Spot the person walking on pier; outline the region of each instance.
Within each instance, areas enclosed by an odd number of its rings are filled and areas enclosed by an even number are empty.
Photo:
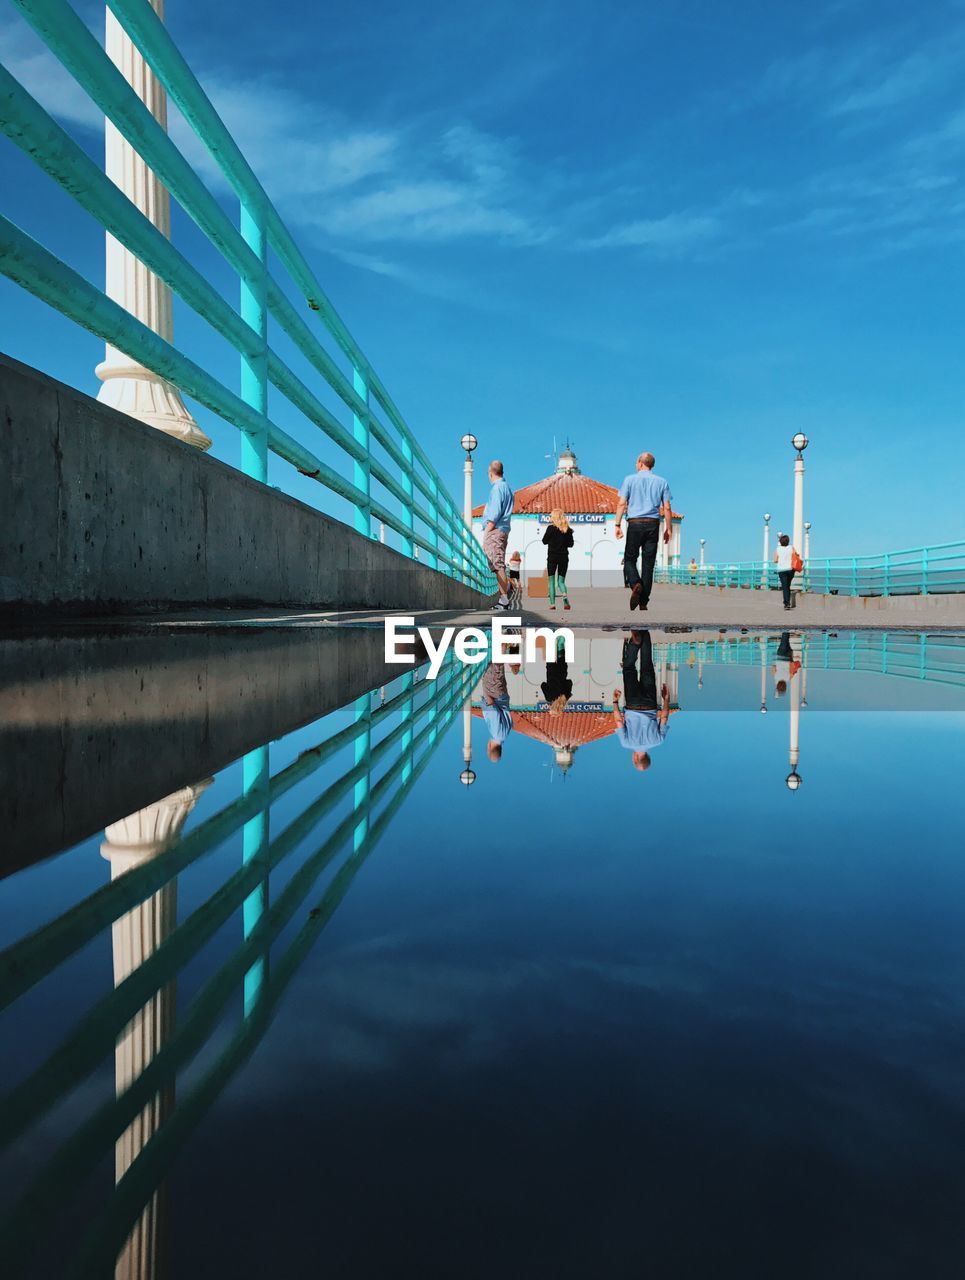
[[[623,538],[622,520],[626,513],[628,525],[624,558],[625,586],[631,589],[630,610],[647,610],[652,589],[655,562],[659,543],[661,515],[665,521],[663,540],[669,544],[672,533],[672,499],[668,481],[653,473],[655,456],[645,451],[637,457],[636,472],[626,477],[620,487],[615,520],[615,535],[618,540]]]
[[[794,607],[791,585],[794,575],[801,563],[799,554],[792,544],[788,535],[781,532],[778,539],[778,546],[773,559],[777,567],[779,579],[783,595],[784,609],[789,610]]]
[[[542,541],[547,547],[547,565],[549,604],[550,610],[554,610],[557,588],[562,597],[564,610],[570,609],[565,578],[568,568],[569,550],[574,546],[574,535],[563,509],[557,508],[551,512],[549,524],[544,533]]]
[[[499,611],[507,611],[510,607],[509,595],[510,591],[506,567],[506,551],[514,502],[514,494],[504,478],[504,468],[501,460],[493,460],[489,466],[488,473],[492,488],[483,513],[483,531],[482,542],[483,550],[496,577],[500,590],[500,595],[494,608]]]
[[[662,685],[660,703],[658,708],[655,667],[653,662],[652,643],[649,631],[634,630],[623,645],[622,662],[624,710],[619,709],[620,689],[613,692],[613,716],[620,744],[631,752],[634,768],[642,772],[649,769],[651,762],[648,750],[663,744],[667,736],[670,711],[669,691],[666,684]]]

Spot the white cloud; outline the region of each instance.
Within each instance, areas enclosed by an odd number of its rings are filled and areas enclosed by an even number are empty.
[[[596,249],[638,247],[662,253],[678,253],[714,239],[722,230],[720,219],[714,214],[676,213],[653,219],[641,219],[617,225],[602,235],[582,242],[582,247]]]
[[[21,18],[0,21],[0,43],[5,67],[49,113],[62,122],[79,126],[83,129],[102,132],[104,115],[28,25]]]

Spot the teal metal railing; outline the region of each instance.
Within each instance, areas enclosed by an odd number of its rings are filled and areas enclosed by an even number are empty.
[[[965,592],[965,540],[868,556],[836,557],[809,560],[795,581],[809,591],[852,596],[932,595]],[[691,570],[686,566],[677,565],[656,570],[655,580],[661,583],[755,589],[777,589],[779,585],[776,565],[757,560],[713,565]]]
[[[798,655],[807,670],[862,672],[965,688],[965,640],[954,634],[938,632],[825,632],[819,634],[801,633]],[[654,645],[654,654],[679,667],[688,666],[691,660],[711,665],[756,667],[774,660],[779,642],[779,636],[772,632],[762,635],[752,634],[694,641],[685,639]]]
[[[177,1151],[259,1043],[289,983],[434,753],[442,732],[468,696],[478,671],[450,659],[435,681],[419,680],[410,672],[396,679],[377,703],[370,694],[356,701],[352,722],[326,736],[274,776],[269,776],[268,748],[258,748],[243,760],[242,795],[165,851],[134,867],[0,954],[0,1009],[13,1003],[126,914],[150,902],[153,895],[239,834],[244,846],[242,864],[161,940],[154,951],[81,1015],[66,1036],[42,1064],[0,1100],[0,1148],[17,1141],[100,1067],[129,1023],[209,945],[233,916],[241,915],[243,931],[237,945],[211,974],[137,1076],[114,1097],[94,1107],[25,1188],[0,1227],[0,1251],[7,1275],[36,1274],[34,1259],[53,1222],[137,1117],[172,1086],[218,1033],[234,998],[243,1013],[225,1047],[191,1083],[126,1169],[74,1256],[70,1275],[109,1274],[119,1250],[166,1174]],[[333,776],[286,827],[269,840],[271,807],[329,763]],[[355,765],[340,773],[342,761],[354,755]],[[315,834],[326,818],[330,824],[324,838]]]
[[[238,198],[239,220],[237,227],[66,0],[11,0],[48,47],[148,165],[239,277],[240,314],[133,204],[6,68],[0,65],[0,129],[236,350],[241,363],[238,394],[176,347],[163,339],[0,213],[0,272],[175,386],[242,432],[241,466],[245,473],[265,482],[269,450],[352,506],[354,528],[371,538],[375,520],[396,534],[403,553],[489,594],[496,582],[462,513],[373,368],[333,306],[266,193],[148,0],[112,0],[109,6],[216,163]],[[287,337],[339,400],[352,425],[344,425],[270,345],[269,320]],[[351,478],[326,462],[279,425],[296,410],[338,447],[351,469]],[[320,322],[340,352],[338,359],[329,352],[268,269],[269,248],[288,274],[314,323]],[[269,408],[269,386],[281,394]]]

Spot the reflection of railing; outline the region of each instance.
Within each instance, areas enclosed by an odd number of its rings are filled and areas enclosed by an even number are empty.
[[[371,537],[373,517],[398,535],[402,552],[414,557],[423,550],[426,563],[488,592],[495,582],[481,550],[446,487],[352,335],[332,305],[251,168],[147,0],[111,0],[110,9],[195,132],[240,200],[240,231],[234,224],[66,0],[13,0],[47,45],[166,187],[238,275],[243,294],[242,316],[138,209],[8,71],[0,66],[0,128],[119,242],[172,289],[240,354],[242,369],[240,397],[0,214],[0,271],[235,426],[252,447],[242,449],[244,469],[264,480],[268,449],[352,505],[354,525]],[[284,395],[283,416],[292,418],[292,407],[329,438],[352,464],[353,481],[338,472],[267,416],[268,382]],[[343,425],[266,341],[269,314],[352,415],[352,426]],[[318,316],[348,367],[341,369],[268,270],[269,247],[293,281],[302,304]],[[385,423],[376,416],[372,403],[383,410]],[[372,492],[372,481],[381,486],[382,497]]]
[[[175,1152],[258,1043],[285,988],[433,752],[440,732],[469,692],[475,670],[451,662],[433,683],[402,676],[400,691],[375,708],[366,706],[352,723],[301,754],[296,761],[194,829],[177,844],[135,867],[0,955],[0,1007],[11,1003],[114,921],[134,909],[225,840],[345,748],[356,745],[355,762],[273,840],[260,842],[257,856],[246,861],[82,1018],[53,1054],[0,1104],[0,1144],[13,1142],[99,1065],[124,1029],[236,912],[264,887],[256,912],[246,911],[241,944],[207,983],[140,1073],[85,1120],[43,1170],[0,1230],[0,1249],[8,1275],[16,1273],[49,1232],[52,1211],[64,1204],[82,1179],[209,1040],[234,992],[244,992],[244,1019],[226,1050],[162,1121],[120,1177],[109,1204],[95,1222],[74,1261],[78,1276],[107,1271],[164,1177]],[[346,796],[353,806],[316,849],[308,854],[269,905],[267,878]],[[268,953],[339,853],[347,847],[350,852],[281,955]],[[374,734],[397,720],[377,742]]]
[[[868,672],[965,687],[965,638],[937,633],[854,632],[837,635],[827,633],[803,636],[799,658],[808,669]],[[666,645],[667,662],[685,666],[691,652],[701,664],[737,665],[755,667],[774,660],[779,642],[778,636],[771,634],[764,637],[748,636],[739,638],[673,642]],[[664,647],[655,643],[653,653],[663,652]]]
[[[965,540],[928,547],[913,548],[881,555],[811,559],[796,580],[809,591],[846,596],[932,595],[965,592]],[[760,589],[765,578],[770,589],[779,587],[776,565],[758,560],[708,566],[691,570],[685,565],[656,570],[655,580],[661,583]]]

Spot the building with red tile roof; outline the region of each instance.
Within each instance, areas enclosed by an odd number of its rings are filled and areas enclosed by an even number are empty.
[[[568,443],[560,455],[555,474],[514,490],[514,507],[506,558],[519,551],[525,576],[539,577],[546,571],[546,555],[542,537],[552,510],[563,509],[575,534],[567,581],[569,586],[622,585],[623,544],[615,538],[615,514],[618,497],[618,488],[581,474],[573,448]],[[659,563],[679,563],[682,514],[673,512],[674,536],[668,548],[661,542]],[[481,536],[484,503],[473,507],[473,528]],[[513,477],[508,472],[507,481],[513,486]]]

